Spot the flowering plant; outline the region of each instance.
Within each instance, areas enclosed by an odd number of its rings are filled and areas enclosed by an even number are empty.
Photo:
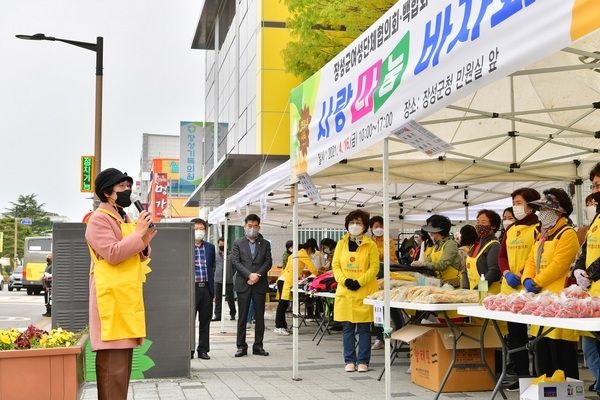
[[[38,348],[69,347],[75,344],[81,335],[59,328],[53,329],[49,332],[31,325],[24,331],[20,331],[14,328],[6,330],[0,330],[0,350],[14,350]]]

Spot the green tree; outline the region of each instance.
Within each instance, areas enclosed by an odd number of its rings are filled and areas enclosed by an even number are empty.
[[[303,79],[307,79],[338,54],[396,3],[396,0],[374,0],[367,2],[360,0],[283,0],[290,12],[291,16],[287,21],[287,25],[291,30],[291,35],[294,40],[288,43],[282,54],[286,70],[294,75]]]
[[[47,213],[43,208],[45,204],[38,202],[36,193],[29,195],[19,195],[17,202],[10,202],[11,206],[3,213],[0,219],[0,229],[4,234],[3,256],[13,258],[14,254],[14,245],[15,225],[17,229],[17,236],[18,240],[17,247],[17,254],[22,258],[23,252],[24,238],[31,236],[42,236],[50,234],[52,230],[52,223]],[[23,219],[28,219],[32,220],[32,225],[23,225],[19,222]]]

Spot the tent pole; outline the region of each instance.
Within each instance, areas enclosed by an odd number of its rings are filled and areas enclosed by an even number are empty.
[[[584,224],[583,210],[585,210],[585,204],[582,195],[582,187],[583,183],[581,180],[581,183],[574,183],[575,187],[576,202],[577,218],[577,224],[578,228],[582,227]]]
[[[293,282],[293,332],[293,371],[292,380],[301,380],[298,375],[298,363],[299,365],[298,355],[299,337],[298,339],[299,327],[299,318],[300,312],[299,310],[298,285],[298,238],[298,185],[296,182],[292,185],[293,197],[293,251],[292,255],[293,259],[293,272],[292,276]]]
[[[223,256],[222,287],[222,291],[221,295],[222,297],[220,315],[221,315],[220,328],[220,333],[225,333],[225,320],[224,316],[226,315],[225,311],[226,295],[227,276],[226,274],[227,270],[226,266],[228,257],[227,251],[228,241],[228,213],[226,213],[225,216],[223,237],[224,239],[224,244],[225,248]],[[218,237],[217,239],[217,246],[218,244]],[[219,251],[217,247],[216,251]]]
[[[385,399],[391,400],[391,367],[390,363],[391,353],[389,334],[391,334],[390,319],[390,249],[388,244],[390,239],[389,230],[389,226],[388,229],[384,229],[384,262],[383,266],[384,270],[384,320],[385,360]],[[385,138],[383,142],[383,221],[390,221],[389,198],[389,162],[388,158],[389,152],[389,139]]]

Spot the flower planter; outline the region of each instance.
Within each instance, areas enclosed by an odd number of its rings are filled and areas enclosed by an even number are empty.
[[[26,350],[6,350],[0,351],[0,400],[28,400],[32,399],[47,400],[75,400],[79,398],[84,380],[84,347],[88,337],[84,335],[74,346],[70,347],[30,349]]]

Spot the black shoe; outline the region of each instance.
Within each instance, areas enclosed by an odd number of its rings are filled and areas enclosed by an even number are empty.
[[[217,317],[216,316],[212,318],[211,321],[220,321],[221,319],[220,315],[219,317]]]
[[[51,317],[51,313],[47,313],[49,312],[42,314],[43,317]]]
[[[208,352],[198,352],[198,358],[205,360],[210,360],[210,356],[206,353]]]
[[[269,353],[263,349],[261,348],[259,349],[253,349],[253,355],[269,356]]]
[[[194,351],[191,351],[191,359],[194,359]]]
[[[506,387],[506,390],[510,392],[517,391],[519,391],[519,381],[516,381]]]
[[[595,392],[595,388],[596,382],[595,380],[588,388],[589,391]]]
[[[246,356],[247,354],[247,350],[242,349],[238,349],[235,354],[235,357],[239,357]]]
[[[230,318],[230,320],[235,320],[235,315],[231,315]]]

